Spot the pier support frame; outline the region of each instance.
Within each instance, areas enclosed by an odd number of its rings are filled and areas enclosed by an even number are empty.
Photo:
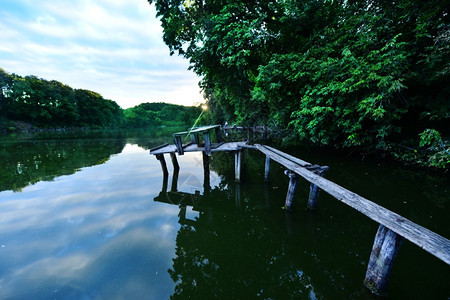
[[[375,295],[385,295],[388,283],[391,273],[394,261],[401,245],[403,241],[403,237],[394,232],[388,228],[380,224],[377,232],[375,238],[366,273],[364,282],[365,286],[371,290]]]
[[[286,170],[285,173],[290,179],[289,181],[289,185],[284,208],[285,209],[291,212],[292,208],[292,204],[295,196],[295,192],[297,187],[298,179],[298,175],[295,173],[289,170]]]

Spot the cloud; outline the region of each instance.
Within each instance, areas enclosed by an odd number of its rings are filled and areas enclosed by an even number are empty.
[[[150,6],[146,0],[135,1],[119,0],[110,1],[102,0],[59,1],[47,0],[37,1],[21,0],[16,1],[6,0],[0,12],[0,30],[2,34],[2,42],[0,46],[0,66],[9,72],[21,75],[34,75],[50,80],[57,80],[76,88],[88,89],[98,92],[108,99],[112,99],[125,108],[144,102],[161,101],[187,105],[203,101],[198,84],[199,78],[193,72],[188,70],[188,61],[183,58],[169,55],[169,50],[162,40],[162,29],[155,17],[156,13],[154,6]]]

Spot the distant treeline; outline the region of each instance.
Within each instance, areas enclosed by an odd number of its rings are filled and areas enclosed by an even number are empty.
[[[32,127],[45,128],[65,128],[69,127],[82,128],[135,128],[165,125],[187,125],[192,124],[202,110],[198,107],[187,107],[164,103],[146,103],[124,110],[114,101],[104,98],[98,93],[82,89],[74,89],[69,86],[55,80],[47,80],[33,76],[22,77],[15,74],[9,74],[0,67],[0,130],[18,130],[17,123],[28,124]]]

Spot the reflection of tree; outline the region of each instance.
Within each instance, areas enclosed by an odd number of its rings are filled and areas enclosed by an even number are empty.
[[[258,215],[245,216],[238,214],[227,213],[223,214],[215,213],[211,224],[212,217],[207,215],[220,209],[216,204],[212,210],[205,209],[194,222],[182,225],[177,236],[176,258],[169,272],[172,278],[177,284],[173,295],[174,299],[198,298],[203,299],[224,297],[238,299],[245,297],[254,297],[258,295],[266,298],[275,296],[285,298],[293,296],[305,296],[309,294],[310,279],[285,255],[287,244],[283,239],[279,239],[273,231],[268,229]],[[212,197],[203,201],[213,201]],[[235,203],[230,198],[228,202]]]
[[[154,200],[180,206],[180,226],[176,241],[176,256],[173,260],[173,267],[167,271],[176,285],[172,298],[177,299],[194,298],[198,299],[221,298],[241,299],[247,297],[256,297],[282,299],[299,298],[321,298],[330,295],[348,295],[355,293],[354,284],[361,285],[361,278],[355,276],[354,280],[345,279],[341,268],[343,261],[333,261],[335,255],[347,255],[348,248],[335,247],[336,254],[325,246],[317,247],[321,242],[331,243],[343,238],[341,233],[336,234],[336,238],[329,241],[329,236],[319,236],[314,223],[314,218],[305,224],[299,224],[281,209],[277,211],[275,220],[264,201],[254,200],[264,198],[263,191],[254,196],[254,191],[247,192],[244,186],[242,191],[233,189],[231,183],[224,184],[228,189],[214,188],[204,195],[164,191]],[[199,214],[194,219],[185,217],[187,206],[191,206],[193,211]],[[360,265],[358,257],[353,263]],[[293,226],[286,232],[283,228]]]
[[[2,171],[0,174],[0,190],[11,190],[18,191],[30,184],[45,180],[50,181],[59,176],[72,174],[83,167],[101,164],[106,162],[112,154],[120,153],[125,145],[125,141],[120,139],[102,140],[97,141],[87,140],[68,140],[64,141],[46,140],[35,140],[11,142],[12,141],[2,141],[0,151],[0,160],[2,167]]]

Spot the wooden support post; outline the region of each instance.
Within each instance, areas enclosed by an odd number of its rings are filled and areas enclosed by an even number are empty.
[[[240,200],[241,196],[240,185],[238,182],[235,186],[235,201],[236,207],[239,211],[240,210],[241,204],[241,198]]]
[[[268,182],[269,180],[270,164],[270,158],[267,154],[266,156],[265,161],[265,181]]]
[[[204,175],[204,191],[207,192],[209,191],[210,187],[210,165],[209,156],[204,152],[202,152],[203,161]]]
[[[393,265],[395,259],[403,239],[404,238],[388,228],[380,224],[375,238],[364,282],[365,286],[371,290],[375,295],[384,295],[386,291]]]
[[[317,208],[317,204],[320,191],[320,190],[316,185],[312,184],[310,186],[310,192],[308,200],[307,209],[311,210],[315,210]],[[326,166],[322,167],[317,167],[313,172],[318,175],[321,176],[323,176],[324,172],[329,168]]]
[[[239,183],[240,181],[241,183],[241,178],[242,160],[242,150],[237,150],[239,151],[235,151],[235,181]]]
[[[162,168],[163,174],[164,176],[168,176],[168,171],[167,166],[165,161],[164,156],[163,154],[157,154],[156,157],[157,160],[159,160]]]
[[[207,155],[210,155],[211,153],[211,141],[209,131],[208,131],[203,134],[205,147],[205,151]]]
[[[223,139],[221,133],[221,127],[217,127],[216,126],[215,131],[217,142],[221,143],[222,141],[223,143]]]
[[[186,220],[186,205],[180,205],[180,210],[178,215],[179,219],[180,224],[181,223]]]
[[[179,155],[183,155],[184,153],[182,145],[182,141],[181,136],[177,135],[175,136],[174,137],[174,143],[176,147],[178,154]]]
[[[163,181],[161,193],[163,194],[167,193],[168,181],[168,174],[163,174]]]
[[[179,172],[179,169],[174,169],[172,180],[171,187],[171,192],[177,192],[177,188]]]
[[[179,170],[180,169],[176,156],[174,152],[171,152],[170,154],[171,160],[174,168],[174,172],[176,170]]]
[[[198,147],[199,145],[199,138],[198,134],[192,133],[190,135],[191,141],[192,143],[197,145]]]
[[[289,170],[286,170],[285,173],[290,178],[288,190],[285,203],[284,209],[289,210],[289,212],[292,208],[292,205],[294,198],[297,185],[298,181],[298,175],[295,173]]]

